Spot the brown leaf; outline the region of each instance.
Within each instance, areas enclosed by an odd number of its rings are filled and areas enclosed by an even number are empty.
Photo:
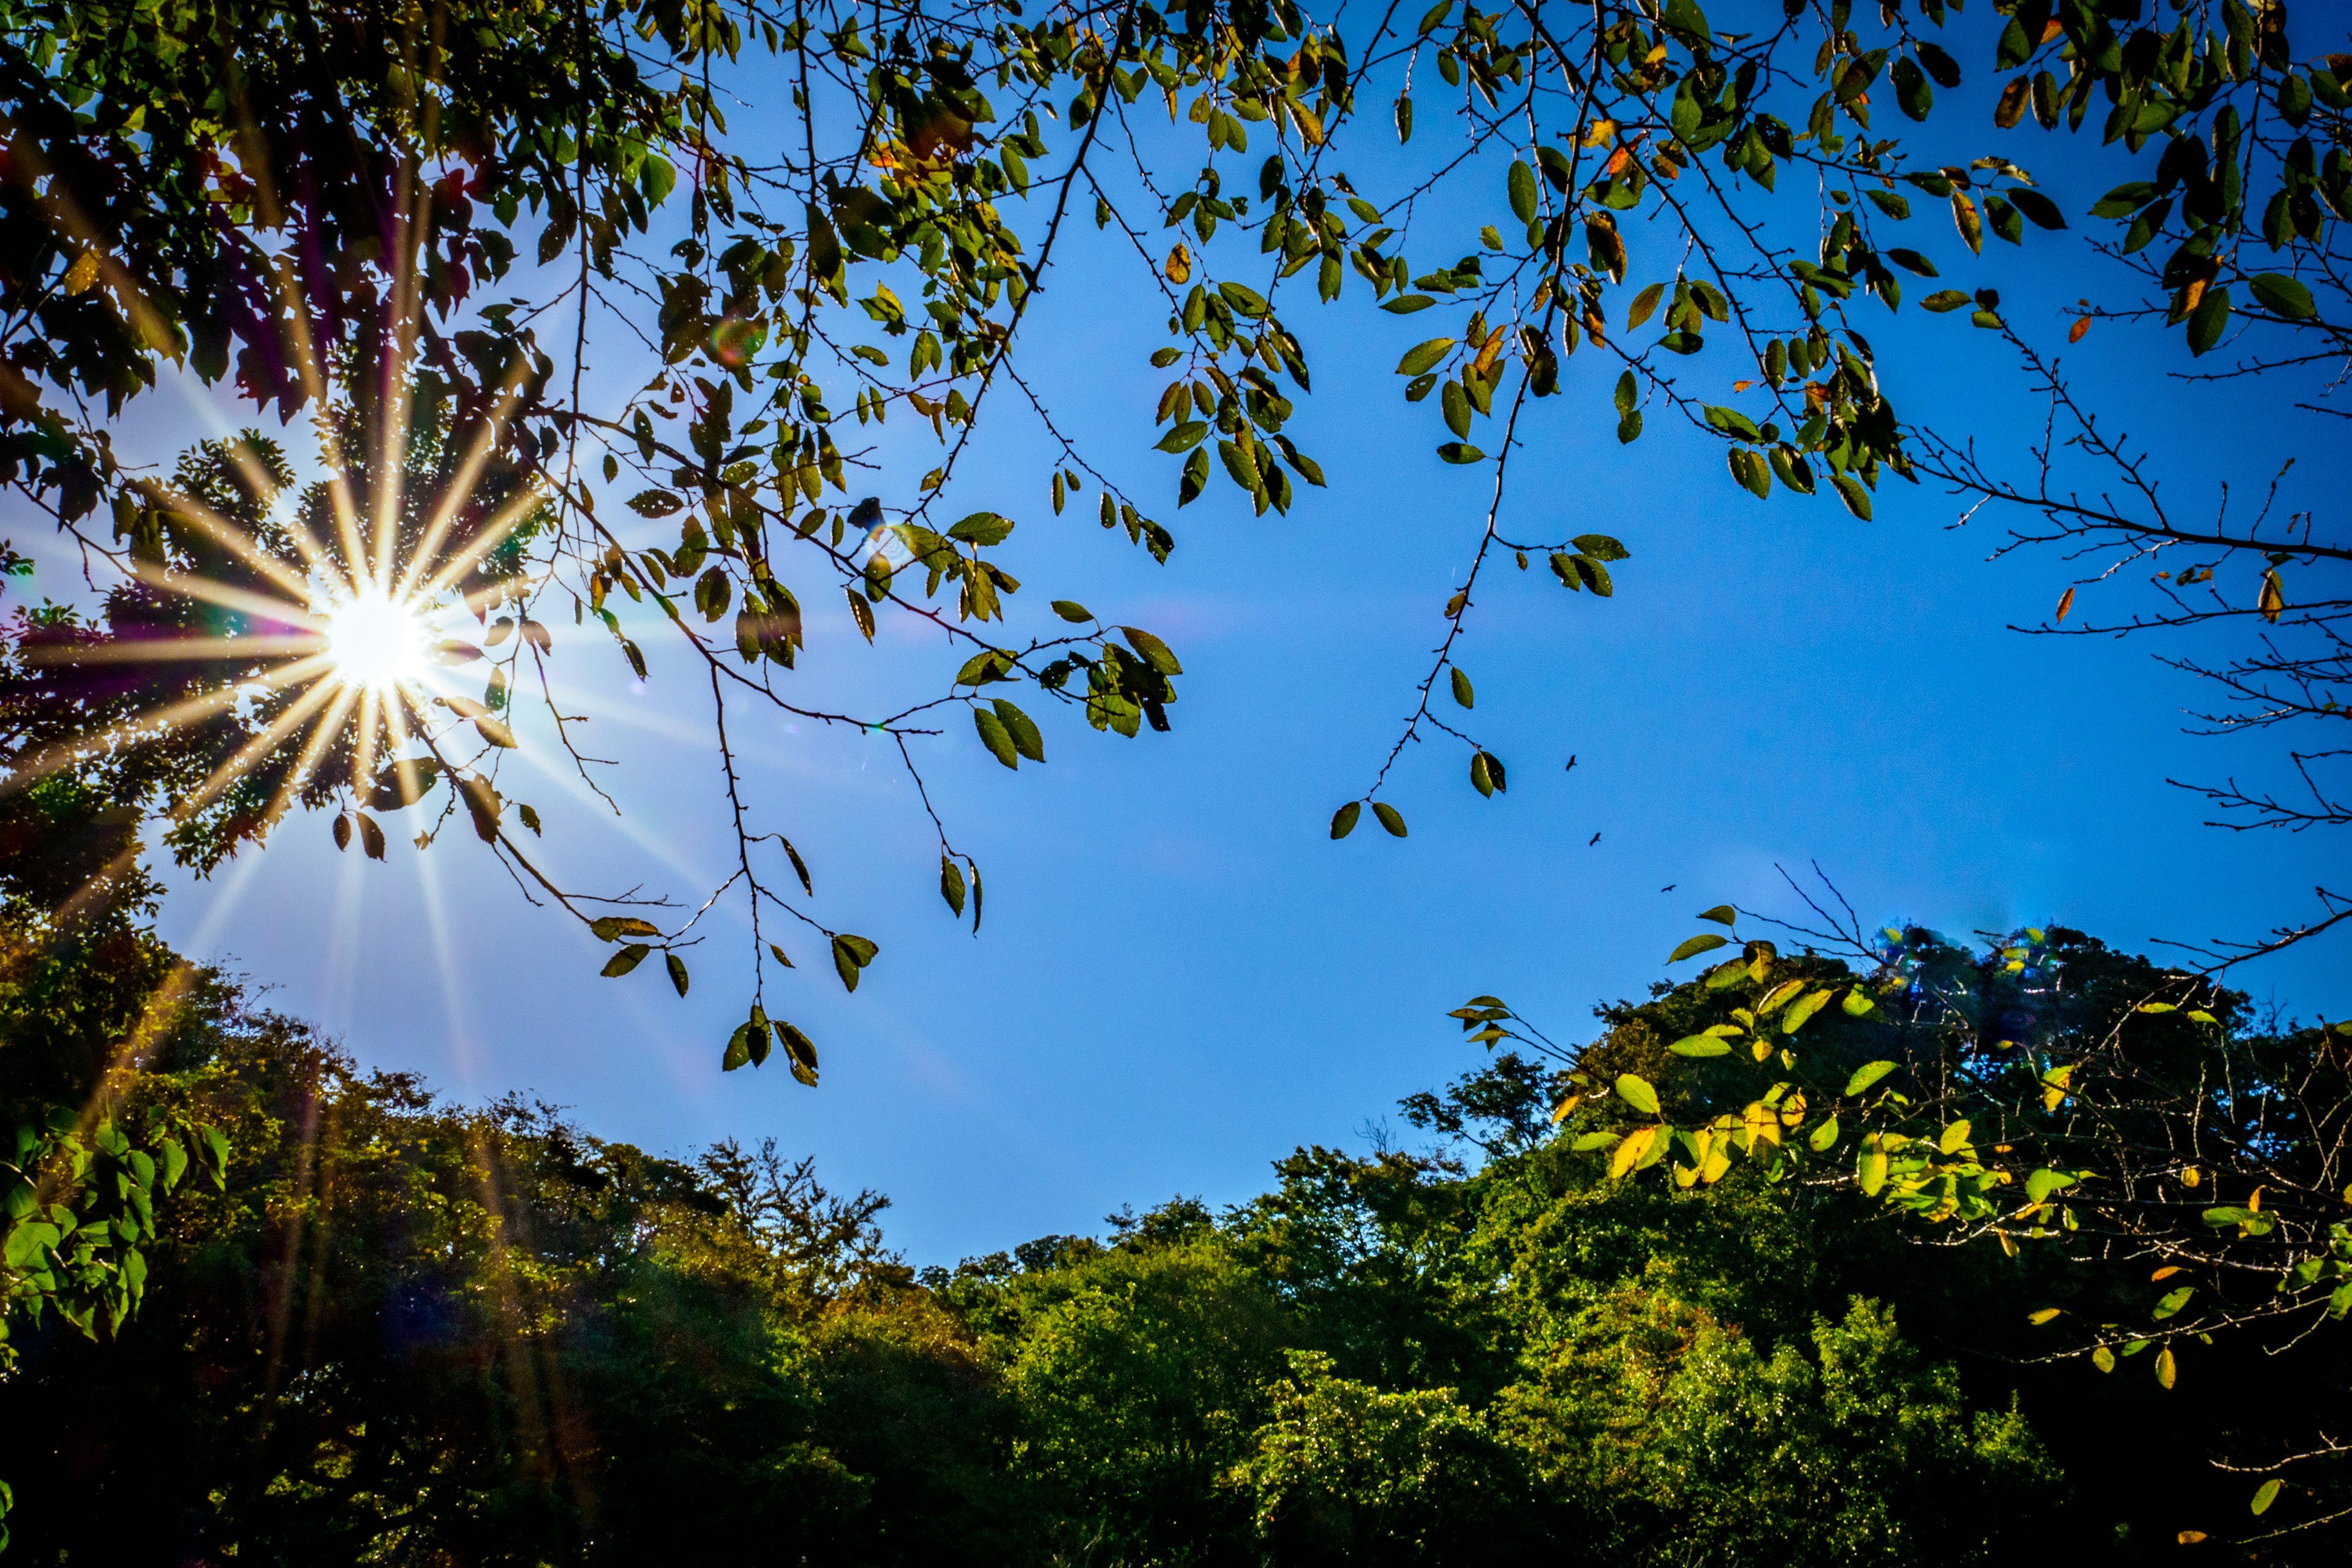
[[[2055,619],[2062,623],[2071,609],[2074,595],[2074,589],[2070,586],[2063,594],[2056,609]]]
[[[2021,74],[2007,84],[1997,104],[1994,115],[1995,124],[2001,129],[2014,128],[2020,121],[2029,100],[2031,83],[2028,76]]]
[[[2091,324],[2091,318],[2086,316],[2078,319],[2069,330],[2068,340],[2070,343],[2079,342],[2088,331]]]

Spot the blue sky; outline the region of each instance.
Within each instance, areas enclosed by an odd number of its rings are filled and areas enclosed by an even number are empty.
[[[1171,733],[1122,742],[1043,710],[1049,763],[1006,773],[959,721],[918,752],[955,837],[986,868],[989,914],[977,938],[940,903],[932,839],[887,742],[744,716],[751,785],[815,868],[822,916],[882,945],[860,993],[845,997],[816,945],[785,938],[804,966],[769,1004],[817,1039],[824,1087],[802,1089],[780,1068],[720,1075],[719,1049],[744,1005],[738,932],[695,954],[696,989],[681,1003],[654,971],[600,980],[603,948],[547,910],[530,909],[468,837],[378,865],[335,854],[324,817],[292,821],[268,849],[171,897],[165,933],[272,986],[275,1005],[324,1024],[366,1065],[415,1069],[467,1099],[521,1089],[570,1108],[591,1131],[676,1152],[730,1133],[815,1152],[830,1183],[890,1193],[889,1233],[915,1262],[950,1261],[1185,1193],[1229,1202],[1261,1189],[1269,1162],[1304,1142],[1359,1145],[1400,1097],[1475,1066],[1444,1012],[1475,992],[1496,991],[1560,1036],[1582,1038],[1596,1001],[1643,992],[1699,909],[1725,900],[1789,911],[1774,867],[1820,862],[1868,920],[1916,920],[1955,932],[2058,921],[2137,948],[2152,938],[2249,934],[2307,910],[2308,887],[2347,867],[2340,841],[2216,833],[2170,778],[2262,777],[2276,748],[2180,735],[2194,688],[2132,643],[2023,637],[2075,574],[2047,552],[1992,563],[1990,520],[1954,531],[1952,499],[1889,484],[1868,524],[1827,500],[1757,501],[1734,487],[1719,451],[1658,420],[1632,449],[1614,441],[1604,370],[1583,356],[1516,458],[1507,531],[1532,538],[1608,531],[1632,548],[1607,603],[1507,570],[1487,588],[1458,658],[1478,683],[1477,730],[1511,767],[1508,795],[1481,801],[1451,744],[1417,747],[1392,790],[1412,836],[1325,837],[1332,807],[1361,791],[1397,732],[1475,537],[1486,478],[1437,461],[1434,403],[1405,410],[1391,366],[1426,330],[1352,306],[1298,317],[1318,376],[1293,431],[1332,477],[1287,517],[1253,518],[1227,488],[1177,513],[1171,467],[1150,454],[1154,324],[1090,230],[1026,330],[1024,374],[1180,534],[1166,567],[1095,527],[1090,492],[1057,520],[1045,505],[1038,433],[1009,426],[963,487],[1022,524],[1003,557],[1034,600],[1066,596],[1164,635],[1186,664]],[[610,645],[573,633],[558,643],[557,668],[609,691],[589,730],[628,816],[617,823],[549,783],[513,789],[550,819],[548,859],[574,882],[696,894],[728,857],[718,779],[699,751],[708,695],[674,662],[631,692]],[[2342,469],[2341,435],[2267,398],[2166,383],[2186,350],[2102,327],[2072,357],[2124,422],[2157,441],[2179,496],[2210,496],[2221,461],[2263,476],[2296,449],[2314,485]],[[1874,336],[1907,414],[1971,426],[2011,452],[2032,422],[2000,413],[2020,384],[1987,335],[1911,310]],[[898,624],[867,651],[827,597],[803,668],[842,702],[943,678],[957,658]],[[2305,1015],[2349,1007],[2342,937],[2250,968],[2242,982]],[[930,461],[928,438],[894,425],[879,491],[895,506]],[[2056,348],[2062,300],[2009,277],[2011,312]],[[2051,184],[2074,211],[2097,193],[2088,170]],[[2033,237],[2036,255],[2079,255],[2076,239]],[[64,594],[53,555],[34,586]]]

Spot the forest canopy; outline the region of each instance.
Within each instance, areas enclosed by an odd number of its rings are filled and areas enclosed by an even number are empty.
[[[0,1468],[16,1489],[13,1554],[33,1563],[79,1560],[99,1531],[110,1562],[732,1562],[757,1542],[810,1562],[1488,1562],[1502,1549],[1575,1562],[1990,1563],[2029,1555],[2134,1563],[2188,1539],[2263,1538],[2263,1562],[2335,1561],[2346,1488],[2341,1467],[2274,1467],[2330,1414],[2346,1376],[2341,1336],[2285,1332],[2226,1339],[2169,1393],[2135,1360],[2109,1372],[2052,1352],[2051,1303],[2082,1318],[2142,1316],[2154,1289],[2129,1255],[1945,1247],[1850,1188],[1741,1167],[1705,1186],[1613,1180],[1548,1113],[1564,1075],[1508,1051],[1402,1107],[1417,1147],[1296,1150],[1261,1194],[1219,1211],[1185,1197],[953,1267],[908,1268],[884,1239],[885,1198],[828,1192],[809,1162],[729,1142],[676,1159],[598,1138],[541,1104],[453,1104],[411,1076],[365,1071],[314,1031],[209,974],[123,1103],[204,1115],[236,1149],[225,1180],[161,1204],[142,1311],[95,1339],[52,1317],[16,1338],[17,1369],[0,1387]],[[1602,1009],[1582,1069],[1660,1068],[1659,1038],[1709,999],[1689,983]],[[2076,932],[2053,933],[2092,1006],[2162,973]],[[93,941],[39,994],[7,989],[8,1018],[112,984]],[[2316,1037],[2230,999],[2231,1038],[2251,1054],[2308,1050]]]

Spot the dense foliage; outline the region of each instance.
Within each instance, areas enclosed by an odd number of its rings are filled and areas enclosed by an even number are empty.
[[[1562,1075],[1515,1054],[1404,1107],[1426,1151],[1301,1149],[1277,1163],[1269,1191],[1220,1213],[1187,1198],[950,1268],[909,1269],[882,1244],[878,1196],[827,1194],[806,1163],[729,1144],[676,1160],[592,1137],[544,1106],[454,1106],[406,1075],[365,1072],[299,1022],[259,1010],[219,977],[189,972],[124,1106],[206,1116],[236,1147],[224,1190],[189,1186],[161,1205],[144,1310],[128,1324],[20,1329],[21,1365],[0,1387],[0,1472],[14,1482],[18,1559],[138,1563],[720,1563],[752,1550],[807,1563],[1475,1563],[1520,1550],[1570,1563],[1971,1563],[2030,1557],[2110,1563],[2314,1521],[2341,1506],[2342,1479],[2307,1468],[2250,1517],[2251,1468],[2278,1458],[2347,1380],[2338,1340],[2225,1341],[2174,1391],[2057,1356],[2030,1314],[2053,1300],[2117,1313],[2148,1289],[2129,1255],[1927,1246],[1861,1193],[1743,1163],[1705,1184],[1616,1181],[1549,1117]],[[1663,1070],[1664,1037],[1720,1000],[1690,984],[1604,1010],[1590,1070]],[[121,916],[106,941],[137,942],[151,963],[128,980],[93,948],[48,973],[44,1003],[102,1009],[185,970]],[[38,1047],[14,992],[6,1065],[83,1074],[66,1030]],[[2126,990],[2150,971],[2070,933],[2074,961]],[[2343,1542],[2317,1531],[2267,1542],[2261,1561],[2332,1561]],[[2231,1037],[2252,1050],[2281,1037],[2234,1016]]]
[[[1304,450],[1289,426],[1311,384],[1312,309],[1372,307],[1435,455],[1475,491],[1472,545],[1395,744],[1330,826],[1406,831],[1394,770],[1440,738],[1483,795],[1507,794],[1509,744],[1475,714],[1466,632],[1516,566],[1591,602],[1629,546],[1512,496],[1507,479],[1559,405],[1601,419],[1626,443],[1669,418],[1721,447],[1732,479],[1756,496],[1832,494],[1865,519],[1885,482],[1937,484],[2089,565],[2045,630],[2219,629],[2241,636],[2182,658],[2219,684],[2215,725],[2321,734],[2342,718],[2346,545],[2275,486],[2259,510],[2191,517],[2059,370],[2055,323],[2005,315],[2000,284],[2064,279],[2075,328],[2144,324],[2151,365],[2200,358],[2322,400],[2345,349],[2346,57],[2276,1],[1999,0],[1989,8],[1803,0],[1315,11],[1288,1],[771,6],[759,0],[318,5],[297,0],[5,0],[0,31],[0,484],[62,530],[118,615],[89,637],[20,626],[49,663],[97,664],[103,692],[58,747],[0,730],[7,794],[195,718],[214,741],[138,781],[194,865],[259,836],[293,804],[335,808],[342,841],[396,842],[356,817],[431,803],[616,948],[607,973],[684,972],[698,910],[725,900],[749,917],[747,1010],[719,1059],[763,1061],[790,936],[819,948],[853,988],[878,949],[824,914],[788,808],[743,785],[729,715],[768,708],[889,742],[968,727],[1005,767],[1043,764],[1059,716],[1126,737],[1170,727],[1181,659],[1150,630],[1023,586],[1005,545],[1071,504],[1163,562],[1179,542],[1129,461],[1079,448],[1054,416],[1074,388],[1025,377],[1016,354],[1085,229],[1119,256],[1154,417],[1130,433],[1180,509],[1225,483],[1257,513],[1288,510],[1346,452]],[[709,690],[713,780],[737,852],[716,889],[627,906],[542,876],[508,754],[518,741],[594,774],[563,717],[578,696],[646,677]],[[116,447],[134,400],[184,371],[255,412],[321,411],[319,504],[289,534],[239,496]],[[1982,403],[2048,411],[2041,449],[2012,456],[1902,412],[1948,351],[1872,339],[1909,300],[2013,349],[2023,373]],[[461,670],[342,702],[331,678],[332,602],[373,595],[426,621]],[[917,691],[849,698],[803,635],[818,615],[872,641],[888,618],[935,630],[950,661]],[[2213,789],[2231,821],[2294,827],[2352,822],[2328,772],[2340,752],[2305,748],[2273,784]],[[1025,497],[971,479],[975,443],[1009,426],[1045,442]],[[979,922],[982,870],[926,792],[943,903]],[[2352,912],[2326,889],[2315,913],[2247,946],[2296,939]],[[2091,613],[2094,584],[2146,570],[2132,607]],[[814,1046],[789,1029],[774,1041],[814,1080]],[[223,712],[250,686],[278,694],[257,714]],[[433,434],[430,461],[393,463],[416,430]]]

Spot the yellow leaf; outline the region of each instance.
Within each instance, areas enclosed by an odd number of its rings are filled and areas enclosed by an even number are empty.
[[[2177,1542],[2180,1544],[2192,1544],[2200,1542],[2208,1539],[2206,1532],[2193,1530],[2182,1530],[2177,1536]]]
[[[1612,1152],[1608,1173],[1612,1178],[1622,1178],[1635,1169],[1660,1137],[1663,1129],[1653,1126],[1639,1129],[1623,1139]]]
[[[1948,1154],[1961,1148],[1967,1143],[1971,1129],[1970,1122],[1964,1119],[1953,1122],[1944,1129],[1937,1142],[1939,1152]]]
[[[1170,252],[1164,266],[1165,274],[1171,283],[1181,284],[1187,282],[1192,275],[1192,259],[1186,247],[1180,243]]]
[[[2048,1323],[2062,1314],[2063,1310],[2053,1307],[2038,1310],[2029,1314],[2029,1322],[2037,1326]]]
[[[1507,326],[1497,326],[1493,331],[1474,362],[1473,370],[1482,379],[1486,376],[1500,352],[1508,330]]]
[[[2263,579],[2259,605],[2259,611],[2267,622],[2277,623],[2285,606],[2282,581],[2276,569],[2265,570]]]
[[[85,251],[72,263],[65,276],[62,285],[63,291],[68,295],[78,295],[86,291],[97,282],[99,275],[99,260],[96,251]]]
[[[2174,1387],[2177,1377],[2177,1363],[2171,1347],[2168,1346],[2161,1350],[2156,1363],[2155,1374],[2161,1387],[2169,1390]]]
[[[1966,194],[1956,190],[1951,196],[1951,205],[1958,232],[1972,252],[1982,253],[1982,231],[1981,219],[1976,205]]]
[[[2157,1282],[2183,1272],[2181,1266],[2167,1266],[2153,1272],[2150,1278],[2152,1282]]]

